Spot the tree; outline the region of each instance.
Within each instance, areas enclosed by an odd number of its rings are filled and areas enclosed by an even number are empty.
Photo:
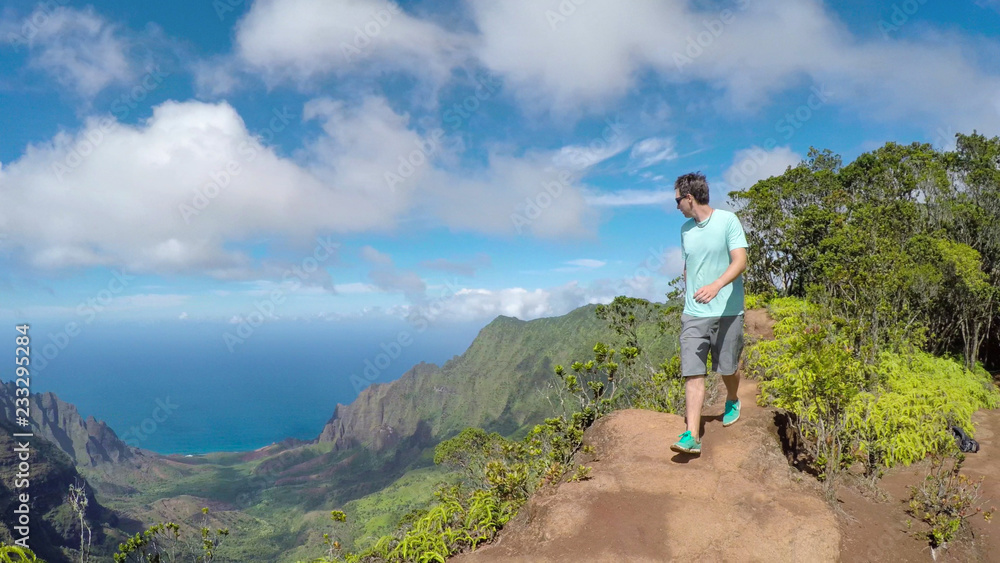
[[[92,537],[92,531],[90,527],[86,522],[86,513],[89,502],[86,490],[86,484],[77,482],[69,486],[69,492],[67,501],[73,513],[77,515],[80,528],[80,562],[84,563],[89,560]]]

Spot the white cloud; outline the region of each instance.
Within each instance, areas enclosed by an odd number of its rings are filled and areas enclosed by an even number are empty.
[[[189,316],[187,312],[183,312],[179,315],[178,319],[181,320],[186,320]]]
[[[374,265],[369,272],[369,276],[374,286],[383,291],[403,293],[411,302],[423,302],[426,291],[426,285],[419,275],[412,271],[397,268],[388,254],[381,252],[370,246],[364,246],[359,251],[364,260]]]
[[[682,247],[672,247],[662,252],[660,256],[660,266],[654,270],[668,279],[674,278],[683,274],[684,266]]]
[[[663,162],[668,162],[677,159],[679,155],[676,150],[676,139],[672,137],[652,137],[643,140],[635,144],[632,148],[630,156],[634,163],[634,167],[638,169],[645,168]]]
[[[665,300],[665,278],[646,275],[638,275],[617,280],[606,279],[596,281],[585,287],[575,281],[555,287],[530,289],[516,287],[493,290],[478,288],[462,288],[446,299],[435,303],[436,317],[448,321],[488,320],[500,315],[512,316],[524,320],[563,315],[583,305],[599,303],[610,303],[617,295],[625,295],[657,301]]]
[[[31,265],[46,268],[113,266],[137,272],[171,273],[200,272],[221,279],[254,279],[256,270],[267,269],[280,275],[282,264],[260,265],[230,244],[269,234],[309,247],[319,234],[388,231],[408,216],[421,216],[455,230],[495,234],[521,234],[548,237],[580,236],[592,232],[594,215],[584,201],[580,175],[551,168],[552,151],[521,155],[493,154],[487,166],[471,171],[451,171],[434,159],[446,151],[442,137],[424,137],[409,128],[409,117],[392,112],[384,98],[370,98],[352,105],[323,98],[306,103],[303,117],[319,121],[324,132],[297,152],[294,160],[277,155],[264,141],[297,117],[287,108],[275,108],[270,128],[258,136],[249,131],[240,117],[228,103],[167,102],[156,107],[147,122],[129,126],[107,118],[89,118],[77,133],[60,132],[51,142],[29,146],[21,158],[0,168],[0,231],[11,234],[5,246],[22,249]],[[34,217],[59,218],[37,222]],[[330,278],[321,267],[316,274]]]
[[[755,145],[736,152],[732,164],[722,176],[729,187],[736,189],[748,189],[760,180],[783,174],[788,167],[795,167],[804,159],[788,146],[778,147],[768,150]]]
[[[552,158],[553,165],[566,170],[583,171],[617,155],[629,147],[630,141],[620,134],[614,134],[610,141],[600,138],[587,145],[574,145],[561,147]]]
[[[477,48],[477,56],[488,68],[502,75],[518,97],[531,107],[563,114],[574,114],[583,109],[599,107],[627,93],[635,83],[636,75],[651,53],[669,52],[684,43],[671,32],[678,26],[676,20],[683,17],[684,6],[678,2],[635,2],[631,3],[591,1],[578,5],[572,2],[563,3],[575,9],[564,21],[551,21],[551,15],[558,5],[527,0],[492,2],[485,0],[470,0],[474,18],[481,35]]]
[[[322,232],[351,232],[384,227],[406,208],[408,197],[405,191],[394,193],[377,180],[391,161],[372,154],[371,147],[377,143],[391,150],[417,137],[395,122],[380,128],[380,120],[394,117],[377,109],[364,115],[337,115],[335,135],[357,143],[341,148],[329,162],[336,164],[343,158],[354,166],[341,171],[318,166],[304,167],[278,155],[247,130],[242,120],[229,105],[167,102],[155,108],[151,119],[134,127],[92,117],[77,134],[59,133],[51,142],[29,147],[23,157],[0,169],[0,191],[6,203],[0,211],[0,227],[8,232],[31,233],[15,238],[32,264],[41,267],[112,265],[139,272],[182,272],[195,270],[225,279],[239,278],[251,263],[249,257],[225,245],[261,233],[274,233],[302,243]],[[287,122],[293,116],[285,110],[275,114]],[[29,218],[43,216],[60,220],[36,221]]]
[[[447,272],[465,276],[474,276],[477,270],[492,265],[492,260],[488,254],[482,253],[478,253],[473,259],[466,261],[454,261],[443,258],[423,261],[420,265],[425,268]]]
[[[108,22],[91,8],[79,9],[60,7],[49,10],[40,6],[23,24],[34,31],[28,40],[30,66],[40,69],[83,98],[90,98],[113,84],[128,82],[134,75],[127,56],[128,43],[116,26]]]
[[[423,137],[407,128],[407,117],[394,114],[383,98],[369,98],[359,110],[349,111],[342,102],[325,99],[313,100],[305,106],[305,117],[323,119],[326,135],[309,148],[317,171],[328,171],[330,175],[349,177],[358,186],[375,186],[386,195],[378,204],[400,200],[408,202],[416,214],[438,219],[448,228],[492,234],[528,234],[545,237],[578,236],[589,233],[588,226],[593,216],[583,201],[582,170],[556,170],[552,165],[556,151],[532,152],[519,156],[497,151],[491,155],[485,167],[469,170],[455,170],[445,166],[453,154],[443,132],[435,129]],[[343,133],[341,124],[346,114],[358,125]]]
[[[819,0],[743,0],[701,11],[691,2],[619,2],[592,0],[581,4],[566,2],[558,5],[522,0],[499,2],[468,0],[481,35],[475,51],[481,63],[505,79],[505,89],[511,91],[529,110],[574,115],[582,111],[603,111],[634,90],[642,73],[653,72],[668,89],[671,84],[699,83],[709,85],[722,95],[714,100],[718,110],[748,112],[767,104],[773,94],[804,84],[828,85],[832,92],[824,104],[838,104],[880,121],[919,120],[931,131],[944,122],[960,130],[1000,131],[1000,114],[995,106],[1000,79],[996,69],[979,66],[971,53],[981,52],[967,36],[943,42],[932,36],[906,40],[859,39]],[[722,7],[732,9],[723,20]]]
[[[308,285],[300,283],[297,279],[292,279],[279,281],[270,279],[258,279],[240,282],[252,288],[240,292],[241,295],[257,298],[264,297],[270,297],[273,293],[278,292],[287,295],[291,294],[316,296],[321,295],[328,295],[334,286],[331,285],[329,289],[316,285]]]
[[[607,264],[605,261],[590,259],[577,259],[564,262],[568,265],[591,269],[599,268]]]
[[[307,80],[323,74],[377,67],[408,71],[419,69],[418,75],[444,77],[462,55],[463,38],[431,22],[411,16],[396,3],[374,0],[342,0],[335,2],[323,0],[257,0],[236,26],[236,53],[249,65],[271,79]]]
[[[995,98],[1000,89],[1000,76],[996,69],[976,62],[977,45],[995,41],[953,33],[945,39],[932,31],[906,39],[859,38],[820,0],[736,0],[726,3],[711,3],[590,0],[586,2],[541,3],[530,0],[465,0],[471,31],[453,31],[424,13],[419,15],[376,0],[258,0],[237,26],[233,57],[199,69],[200,91],[221,92],[232,88],[240,71],[261,73],[269,82],[288,79],[302,83],[324,75],[407,72],[441,86],[452,78],[452,70],[480,65],[503,79],[503,91],[517,99],[529,113],[568,116],[606,111],[637,90],[642,79],[651,77],[668,90],[692,83],[709,86],[714,95],[703,104],[708,111],[751,112],[769,104],[775,94],[808,84],[827,85],[832,91],[822,105],[845,107],[871,120],[921,122],[931,131],[945,123],[959,130],[1000,131],[1000,117]],[[675,157],[667,146],[655,153],[650,145],[647,164]],[[599,162],[603,155],[595,153],[586,162]],[[567,147],[567,159],[575,147]]]
[[[347,294],[370,293],[379,291],[377,287],[371,284],[356,282],[350,282],[352,283],[337,284],[334,286],[337,293],[340,294]]]
[[[422,204],[427,213],[438,215],[446,225],[456,230],[505,235],[513,234],[530,235],[546,238],[579,237],[593,234],[596,215],[586,203],[583,195],[586,189],[580,182],[581,173],[554,169],[551,165],[552,154],[547,152],[533,152],[517,157],[504,153],[493,153],[485,170],[460,172],[437,170],[426,180],[427,199]]]
[[[238,67],[229,56],[197,61],[190,66],[194,76],[194,84],[195,90],[200,97],[207,98],[215,98],[229,94],[243,84],[242,76],[239,72]]]
[[[665,190],[655,191],[626,189],[613,192],[599,193],[595,193],[587,196],[586,200],[588,204],[594,206],[615,207],[645,205],[660,205],[672,201],[674,197],[674,192]]]
[[[363,259],[371,263],[379,265],[390,266],[394,263],[388,254],[383,253],[372,247],[365,245],[360,250],[360,254]]]
[[[551,290],[540,289],[530,290],[522,288],[510,288],[498,290],[474,289],[462,289],[441,305],[440,317],[447,320],[459,321],[487,319],[502,315],[514,317],[525,320],[562,314],[587,303],[583,299],[583,293],[574,282]],[[554,308],[554,301],[571,304],[571,306]]]
[[[369,272],[369,276],[375,286],[384,291],[391,292],[399,292],[404,294],[412,301],[422,301],[426,290],[426,284],[415,272],[391,268],[376,268]]]

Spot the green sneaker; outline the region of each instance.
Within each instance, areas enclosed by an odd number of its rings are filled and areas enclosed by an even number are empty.
[[[738,399],[735,401],[731,401],[727,400],[725,403],[725,409],[723,417],[723,427],[728,426],[733,424],[739,420],[741,405],[740,401]]]
[[[678,452],[694,454],[700,454],[701,450],[701,442],[693,438],[690,431],[685,431],[683,434],[679,435],[680,440],[671,446],[671,449]]]

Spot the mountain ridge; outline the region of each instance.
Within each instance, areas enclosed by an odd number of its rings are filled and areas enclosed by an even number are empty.
[[[139,449],[128,445],[118,437],[114,430],[103,421],[91,416],[84,419],[73,404],[63,401],[53,391],[29,395],[29,417],[31,430],[55,445],[63,452],[68,455],[75,465],[95,468],[124,461],[133,457],[139,453]],[[16,384],[12,382],[3,382],[0,388],[0,407],[6,420],[13,421],[16,415]]]
[[[551,415],[554,365],[589,357],[595,341],[612,339],[613,334],[594,312],[597,305],[586,305],[559,317],[548,317],[527,321],[503,315],[497,317],[482,329],[464,353],[449,360],[442,366],[421,362],[394,381],[369,385],[350,405],[338,404],[316,441],[332,443],[338,451],[361,445],[380,450],[410,438],[423,445],[443,439],[470,426],[484,426],[504,434],[512,434]]]

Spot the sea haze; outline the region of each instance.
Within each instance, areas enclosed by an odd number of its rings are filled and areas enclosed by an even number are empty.
[[[247,340],[230,351],[222,336],[227,331],[235,335],[235,325],[181,321],[87,326],[48,362],[38,356],[62,327],[33,325],[31,331],[35,369],[32,375],[32,392],[54,391],[62,400],[75,404],[82,415],[102,419],[132,445],[162,453],[197,453],[252,450],[289,437],[314,439],[339,403],[349,403],[358,395],[350,375],[365,378],[366,360],[385,368],[378,371],[375,383],[394,380],[420,360],[440,364],[466,349],[484,323],[430,327],[420,333],[402,321],[377,322],[322,321],[318,322],[274,322],[259,326]],[[412,338],[410,346],[398,346],[398,356],[385,364],[401,331]],[[56,348],[49,345],[46,351],[50,356]]]

